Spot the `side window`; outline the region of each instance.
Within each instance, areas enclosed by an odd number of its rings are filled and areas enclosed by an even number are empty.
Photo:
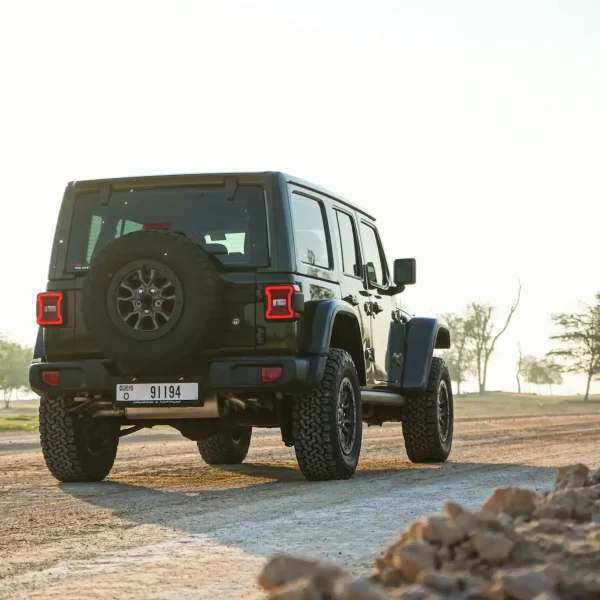
[[[102,217],[96,215],[92,215],[90,223],[90,229],[89,233],[87,250],[86,255],[86,261],[89,265],[102,227]]]
[[[368,280],[372,283],[383,286],[387,283],[386,277],[385,260],[382,254],[375,229],[365,223],[361,223],[361,231],[364,249],[366,267]]]
[[[134,232],[139,231],[143,229],[143,225],[134,221],[126,220],[120,220],[117,224],[117,232],[116,238]]]
[[[339,231],[342,259],[343,273],[359,277],[361,276],[360,256],[358,250],[356,233],[354,221],[348,214],[336,211]]]
[[[310,198],[294,193],[291,199],[297,253],[300,261],[306,264],[330,270],[331,262],[328,247],[324,215],[321,203]]]

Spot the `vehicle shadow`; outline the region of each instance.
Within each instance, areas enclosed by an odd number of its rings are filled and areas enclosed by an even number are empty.
[[[110,512],[112,516],[127,522],[132,528],[138,525],[156,525],[179,531],[185,539],[187,553],[195,543],[201,550],[209,542],[264,556],[280,551],[310,551],[312,540],[330,539],[332,545],[341,548],[352,542],[349,532],[373,537],[374,551],[385,541],[392,539],[411,521],[424,515],[442,511],[445,501],[453,500],[473,509],[479,507],[496,487],[519,486],[541,491],[550,488],[554,480],[555,468],[510,464],[449,462],[442,465],[418,466],[399,460],[395,464],[373,468],[367,463],[350,481],[306,482],[292,461],[278,461],[275,465],[258,462],[222,467],[192,467],[174,472],[130,472],[100,483],[61,484],[59,489],[80,501]],[[345,523],[342,533],[335,525],[341,517]]]

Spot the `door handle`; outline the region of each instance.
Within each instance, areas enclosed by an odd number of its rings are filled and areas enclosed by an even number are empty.
[[[377,302],[373,302],[372,305],[372,310],[374,314],[378,314],[382,312],[383,310],[383,309]]]
[[[373,313],[373,303],[368,301],[364,303],[364,311],[367,316],[371,316]]]
[[[360,304],[359,303],[358,299],[353,295],[351,294],[344,297],[343,300],[347,302],[353,306],[357,306]]]

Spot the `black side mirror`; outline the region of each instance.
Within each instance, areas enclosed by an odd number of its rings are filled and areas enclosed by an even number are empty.
[[[416,260],[413,258],[409,258],[405,259],[396,259],[394,262],[394,283],[399,287],[407,285],[412,285],[416,283]]]

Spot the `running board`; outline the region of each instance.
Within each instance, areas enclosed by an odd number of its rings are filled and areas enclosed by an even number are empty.
[[[365,405],[378,406],[401,407],[405,406],[406,401],[405,397],[399,394],[392,392],[377,390],[369,390],[363,389],[361,392],[362,403]]]

